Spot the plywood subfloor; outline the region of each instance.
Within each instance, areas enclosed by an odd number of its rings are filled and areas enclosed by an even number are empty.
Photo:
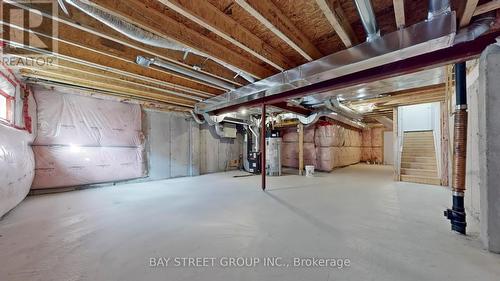
[[[471,236],[463,237],[449,231],[449,223],[442,215],[442,211],[449,206],[450,192],[444,188],[392,181],[391,167],[358,165],[310,178],[289,175],[269,179],[270,187],[266,193],[259,190],[260,177],[233,178],[238,172],[213,174],[192,178],[184,178],[30,197],[0,222],[0,280],[247,280],[497,280],[500,275],[500,256],[483,251],[473,227]],[[351,259],[351,267],[342,270],[329,268],[275,268],[259,266],[255,268],[149,268],[149,258],[154,257],[282,257],[285,262],[295,257],[338,257]]]

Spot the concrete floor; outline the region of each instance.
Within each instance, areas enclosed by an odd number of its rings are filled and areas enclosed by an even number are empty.
[[[391,167],[356,165],[312,178],[289,176],[269,178],[270,189],[266,192],[259,191],[260,177],[233,178],[234,172],[94,189],[49,195],[30,197],[0,221],[0,280],[66,280],[106,280],[350,280],[498,280],[500,273],[500,256],[483,251],[474,230],[467,238],[450,232],[449,223],[442,215],[443,210],[449,206],[450,192],[440,187],[393,182]],[[345,268],[271,267],[260,264],[255,267],[224,267],[217,265],[225,257],[282,257],[282,265],[297,257],[349,258],[350,266]],[[170,267],[149,267],[150,257],[216,257],[216,267]]]

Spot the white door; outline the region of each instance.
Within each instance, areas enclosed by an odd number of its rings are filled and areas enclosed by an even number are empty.
[[[384,134],[384,164],[387,165],[393,165],[394,163],[394,158],[393,139],[393,132],[391,131],[385,131]]]

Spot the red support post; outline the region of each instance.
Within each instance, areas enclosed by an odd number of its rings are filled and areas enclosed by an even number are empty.
[[[266,187],[266,104],[263,103],[261,106],[262,111],[261,120],[261,140],[260,144],[261,156],[261,170],[262,186],[262,190],[265,191]]]

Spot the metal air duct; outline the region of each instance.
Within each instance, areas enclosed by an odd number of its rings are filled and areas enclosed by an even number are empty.
[[[431,21],[424,21],[411,26],[383,36],[372,42],[365,42],[350,48],[307,63],[229,92],[196,104],[194,109],[197,113],[214,111],[258,99],[267,98],[288,91],[284,84],[292,85],[299,89],[308,84],[313,84],[365,70],[389,63],[396,62],[449,47],[453,44],[456,28],[456,20],[454,14],[450,13],[435,18]]]
[[[376,19],[371,0],[354,0],[360,17],[364,28],[367,34],[366,42],[371,42],[380,37],[380,31],[377,24]]]
[[[73,6],[81,11],[120,33],[134,40],[151,46],[168,49],[179,51],[186,53],[191,53],[208,58],[226,68],[234,72],[239,76],[252,83],[256,80],[248,73],[217,58],[208,55],[203,52],[197,50],[186,46],[173,40],[168,39],[157,35],[124,20],[123,19],[108,12],[94,4],[86,0],[63,0],[67,3]]]
[[[444,14],[452,13],[451,12],[451,8],[449,0],[429,0],[428,16],[428,20],[431,20]]]
[[[137,56],[136,63],[140,65],[145,67],[149,67],[153,65],[175,72],[179,74],[193,78],[199,81],[204,82],[226,89],[231,90],[236,89],[232,84],[203,73],[190,69],[177,65],[177,64],[165,61],[158,58],[153,58],[149,59],[142,56]]]
[[[332,98],[324,101],[324,106],[329,109],[333,111],[355,120],[358,121],[362,120],[362,116],[358,114],[358,113],[344,105],[339,102],[337,98]]]

